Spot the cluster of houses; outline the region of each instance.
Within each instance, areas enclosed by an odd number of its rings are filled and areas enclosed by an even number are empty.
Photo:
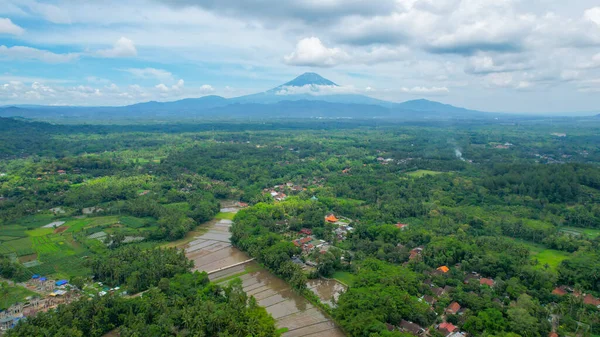
[[[26,287],[41,294],[43,296],[33,296],[26,298],[25,303],[18,303],[14,304],[4,311],[0,311],[0,333],[14,327],[19,321],[35,315],[39,312],[44,312],[57,307],[60,304],[68,304],[80,296],[69,289],[67,280],[60,280],[56,281],[48,279],[39,275],[34,275],[31,279],[25,283]]]
[[[275,187],[263,189],[263,192],[269,194],[277,201],[282,201],[286,199],[288,195],[286,193],[300,192],[306,190],[303,186],[297,185],[291,182],[287,182],[289,183],[278,185],[273,186]]]
[[[410,334],[414,336],[425,337],[430,335],[430,331],[411,321],[402,320],[398,326],[394,326],[390,324],[386,324],[389,331],[398,331]],[[443,322],[435,326],[436,331],[446,337],[465,337],[468,335],[464,332],[461,332],[458,328],[451,323],[447,322]]]
[[[319,250],[319,252],[324,253],[328,250],[330,246],[329,243],[323,240],[319,240],[312,237],[312,230],[304,228],[298,233],[304,237],[293,240],[292,243],[297,247],[301,248],[303,255],[308,255],[314,251]]]
[[[508,149],[515,145],[514,144],[507,142],[503,144],[498,144],[493,147],[496,149]]]
[[[579,291],[567,286],[560,286],[555,288],[552,292],[553,295],[560,296],[565,296],[570,294],[578,298],[583,299],[583,303],[587,305],[591,305],[596,307],[600,310],[600,299],[595,297],[591,294],[587,294],[579,292]]]

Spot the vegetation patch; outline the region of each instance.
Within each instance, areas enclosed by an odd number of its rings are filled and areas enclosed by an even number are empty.
[[[444,172],[435,171],[427,170],[415,170],[417,171],[407,172],[406,174],[411,177],[416,178],[420,178],[426,176],[433,176],[438,175],[444,173]]]

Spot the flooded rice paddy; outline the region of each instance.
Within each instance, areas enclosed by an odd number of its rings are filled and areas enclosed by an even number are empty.
[[[237,275],[241,279],[244,291],[250,296],[254,296],[259,304],[264,307],[275,318],[278,328],[288,328],[283,337],[296,337],[311,336],[336,337],[344,335],[328,317],[304,298],[293,291],[288,284],[261,267],[246,254],[231,245],[229,229],[231,225],[231,220],[218,220],[220,221],[208,223],[208,231],[197,237],[186,246],[186,256],[195,263],[194,270],[205,271],[209,273],[209,278],[218,283],[220,279],[226,281]],[[329,285],[329,280],[315,280],[307,285],[325,301],[331,303],[331,299],[336,297],[336,286]]]

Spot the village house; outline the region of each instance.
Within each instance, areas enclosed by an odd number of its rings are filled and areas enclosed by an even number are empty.
[[[441,266],[436,269],[438,271],[445,274],[446,273],[448,273],[450,269],[447,266],[443,265],[445,266]]]
[[[483,278],[481,278],[479,282],[480,282],[480,285],[485,285],[491,287],[493,287],[495,283],[493,279]]]
[[[442,322],[444,323],[439,324],[437,328],[438,332],[440,332],[442,335],[447,336],[456,331],[457,329],[458,328],[451,323],[447,322]]]
[[[553,295],[562,296],[567,295],[567,291],[565,287],[556,287],[552,292]]]
[[[398,229],[404,230],[408,229],[409,225],[407,224],[397,223],[396,226]]]
[[[459,311],[461,308],[461,306],[456,302],[452,302],[445,310],[446,313],[449,314],[456,315]]]
[[[443,288],[439,287],[434,287],[431,289],[433,293],[436,297],[441,297],[445,292]]]
[[[415,336],[424,336],[426,332],[426,330],[417,324],[409,321],[403,320],[402,320],[399,326],[400,330],[404,332],[409,333]]]
[[[310,229],[304,228],[300,230],[300,234],[311,235],[312,235],[312,230]]]
[[[424,248],[422,245],[411,250],[410,253],[409,260],[412,260],[416,258],[421,256]]]

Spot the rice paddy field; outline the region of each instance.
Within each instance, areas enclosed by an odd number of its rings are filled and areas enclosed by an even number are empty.
[[[98,240],[86,238],[91,234],[99,232],[111,233],[118,230],[128,235],[140,236],[157,228],[156,220],[151,218],[139,218],[128,216],[69,217],[57,220],[55,214],[38,214],[20,219],[17,223],[0,227],[0,255],[5,255],[22,263],[31,273],[61,278],[69,278],[75,276],[87,276],[90,271],[85,265],[85,260],[96,252],[106,249],[104,243]],[[60,226],[43,227],[59,220],[65,223]]]
[[[566,227],[566,226],[559,229],[563,232],[570,234],[580,236],[578,235],[586,236],[593,239],[599,236],[600,236],[600,229],[587,228],[573,227]]]

